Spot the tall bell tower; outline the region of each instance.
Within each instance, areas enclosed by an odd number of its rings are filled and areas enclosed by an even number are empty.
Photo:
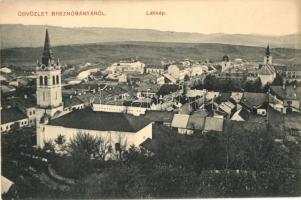
[[[63,111],[62,91],[61,82],[61,69],[59,59],[54,60],[53,53],[50,44],[50,40],[48,31],[46,28],[46,32],[44,46],[41,62],[37,61],[36,73],[37,79],[37,92],[36,90],[37,102],[36,116],[37,118],[37,145],[41,147],[43,142],[43,125],[46,121],[45,118],[50,119],[54,117],[59,113]]]

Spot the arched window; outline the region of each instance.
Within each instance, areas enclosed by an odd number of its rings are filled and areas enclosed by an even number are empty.
[[[44,85],[48,85],[48,77],[46,76],[44,76]]]
[[[59,75],[57,75],[56,78],[56,83],[59,84]]]
[[[55,76],[52,77],[52,81],[53,83],[51,84],[55,85]]]
[[[40,85],[43,85],[43,77],[41,75],[39,78]]]

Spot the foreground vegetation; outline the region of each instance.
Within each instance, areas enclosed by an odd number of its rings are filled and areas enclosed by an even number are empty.
[[[296,196],[301,195],[300,157],[301,153],[300,145],[287,143],[281,144],[274,143],[273,133],[268,130],[260,132],[228,131],[222,133],[195,134],[191,136],[179,135],[173,130],[163,126],[155,125],[153,139],[142,148],[132,147],[127,151],[121,150],[122,156],[115,160],[106,160],[101,156],[105,153],[99,144],[105,144],[99,138],[95,138],[85,133],[77,136],[67,144],[62,137],[47,146],[42,150],[32,148],[32,131],[28,129],[14,131],[2,136],[2,174],[14,181],[20,198],[106,198],[151,198],[226,197],[282,196]],[[64,177],[76,180],[74,184],[69,184],[65,191],[59,187],[50,187],[48,184],[56,181],[58,186],[64,182],[52,179],[47,169],[49,163],[53,166],[57,173]],[[47,182],[46,176],[53,180]],[[23,154],[35,155],[35,158]],[[48,158],[45,163],[42,158]]]

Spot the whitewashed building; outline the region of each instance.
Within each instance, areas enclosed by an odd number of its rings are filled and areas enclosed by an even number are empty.
[[[126,106],[122,105],[106,104],[93,104],[93,111],[104,112],[121,113],[126,113],[131,114],[137,116],[144,114],[145,114],[146,110],[148,109],[144,107]]]
[[[129,62],[123,61],[119,61],[121,62],[114,63],[109,67],[108,67],[106,71],[108,71],[110,73],[117,73],[119,72],[124,73],[122,72],[129,73],[138,73],[143,74],[145,70],[144,71],[145,65],[145,64],[139,61]]]
[[[260,78],[262,85],[265,85],[269,83],[272,83],[276,77],[276,71],[274,67],[273,66],[272,61],[272,57],[270,53],[269,46],[268,44],[266,51],[266,54],[264,58],[264,63],[262,67],[261,68],[258,73],[258,77]]]
[[[146,73],[157,74],[163,74],[165,70],[164,70],[163,66],[157,65],[149,65],[151,66],[147,66],[146,69]]]
[[[79,133],[87,133],[93,136],[101,137],[104,141],[108,142],[113,147],[113,151],[117,143],[122,146],[126,149],[133,145],[138,147],[142,143],[148,138],[152,139],[152,122],[144,117],[139,117],[122,113],[103,112],[99,112],[83,110],[78,110],[49,121],[46,117],[42,120],[45,122],[41,126],[41,131],[38,143],[42,147],[45,142],[49,141],[53,141],[60,136],[64,136],[67,142],[74,137]]]

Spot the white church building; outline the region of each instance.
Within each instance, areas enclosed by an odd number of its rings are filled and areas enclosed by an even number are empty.
[[[89,110],[73,111],[64,115],[63,108],[61,78],[61,72],[60,63],[58,59],[55,61],[52,53],[48,31],[47,29],[42,59],[42,62],[37,62],[37,66],[36,70],[37,76],[37,107],[36,111],[37,121],[37,146],[42,148],[46,142],[54,140],[63,135],[67,142],[78,133],[81,132],[87,133],[93,136],[98,136],[105,140],[110,142],[110,146],[123,145],[125,149],[126,149],[133,145],[138,146],[148,138],[152,139],[152,122],[145,118],[140,116],[135,116],[122,113],[114,113],[100,112]]]
[[[269,45],[267,45],[266,52],[264,58],[264,62],[261,68],[258,73],[258,77],[260,78],[262,85],[265,85],[269,83],[272,83],[276,77],[276,71],[274,67],[273,66],[272,61],[272,57],[270,51]]]

